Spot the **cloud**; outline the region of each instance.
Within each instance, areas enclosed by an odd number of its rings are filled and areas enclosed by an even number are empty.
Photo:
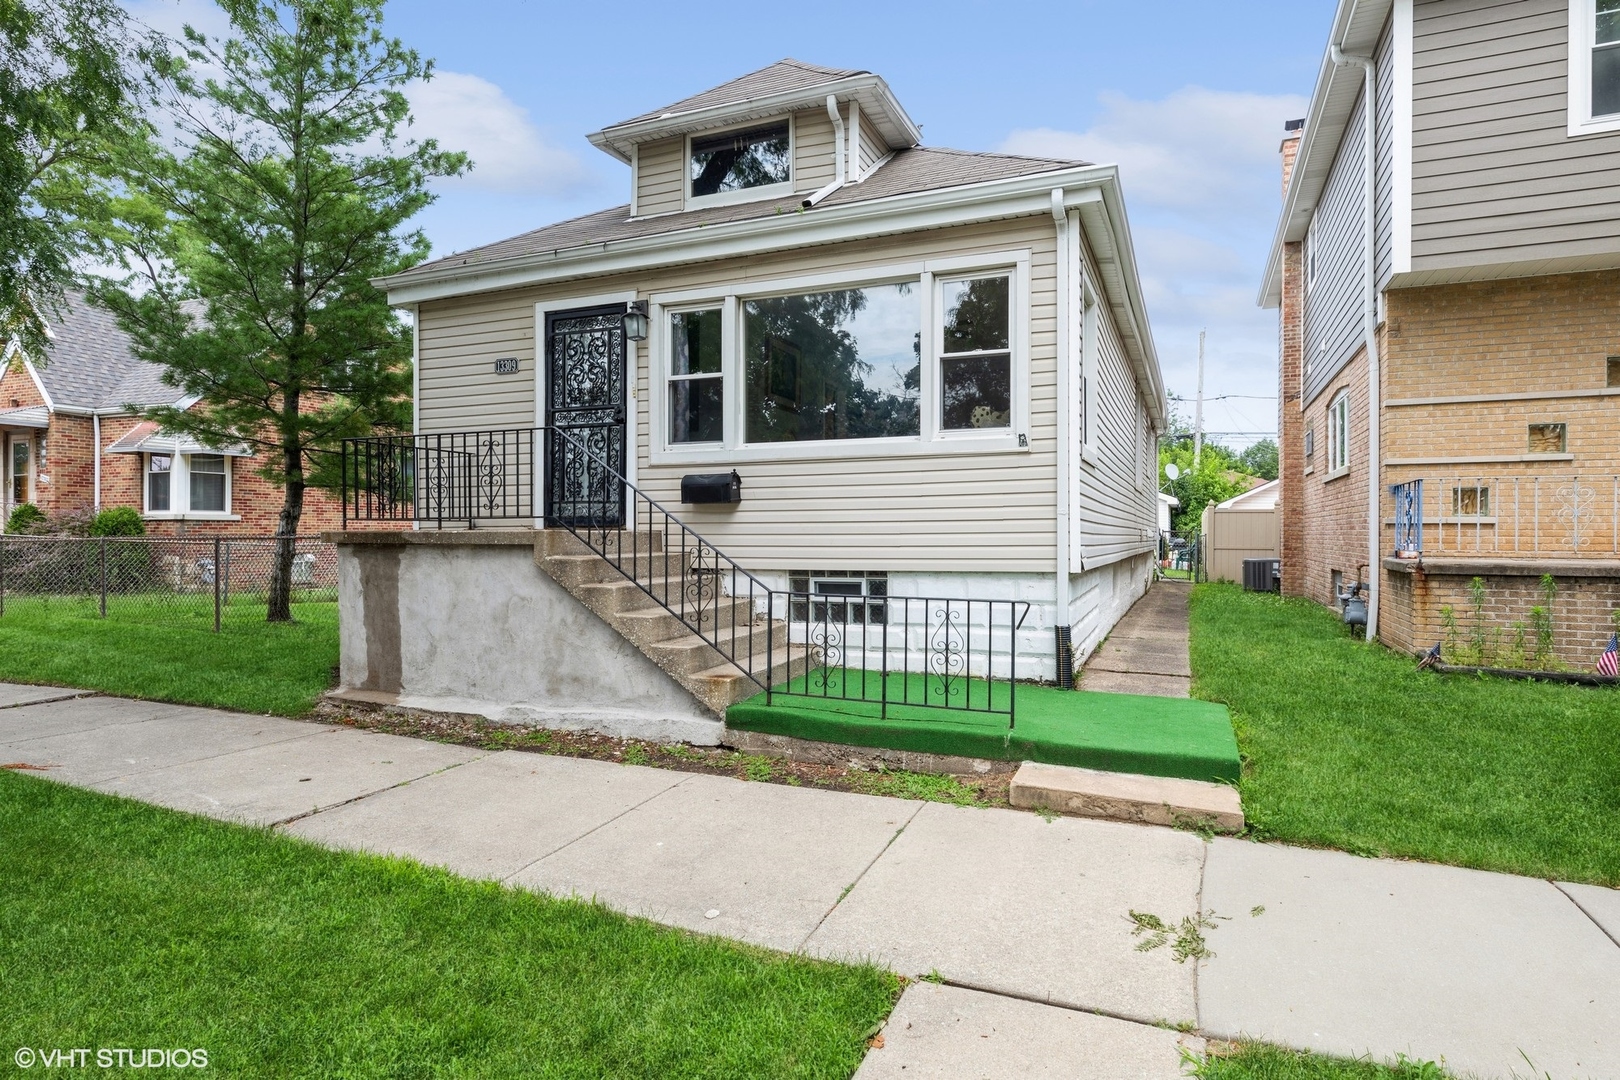
[[[448,183],[511,194],[540,195],[567,194],[591,182],[591,176],[572,152],[549,143],[529,119],[527,110],[513,102],[500,87],[476,75],[438,70],[429,81],[412,84],[407,91],[413,117],[412,136],[437,139],[443,149],[468,152],[474,167],[465,177]]]
[[[1014,130],[999,148],[1005,152],[1085,160],[1119,166],[1146,302],[1169,391],[1190,400],[1195,393],[1198,330],[1207,328],[1206,395],[1272,395],[1276,388],[1276,314],[1254,304],[1280,204],[1279,146],[1285,120],[1304,115],[1307,99],[1294,95],[1269,95],[1187,86],[1157,100],[1137,100],[1113,93],[1098,95],[1101,108],[1095,121],[1086,131]],[[1276,425],[1274,401],[1239,398],[1205,403],[1206,428],[1213,431],[1268,431]],[[1239,446],[1252,440],[1230,436],[1222,440]]]
[[[1241,204],[1275,207],[1277,196],[1277,150],[1284,120],[1303,115],[1308,101],[1301,96],[1219,91],[1189,85],[1158,101],[1138,101],[1113,93],[1101,94],[1102,116],[1088,131],[1075,133],[1046,129],[1016,130],[1001,147],[1005,152],[1073,158],[1119,165],[1125,194],[1132,202],[1190,211]]]

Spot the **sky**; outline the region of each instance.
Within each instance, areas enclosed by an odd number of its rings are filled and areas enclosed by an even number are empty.
[[[1217,440],[1239,447],[1276,428],[1276,313],[1254,303],[1280,203],[1278,147],[1286,120],[1303,116],[1334,11],[1331,0],[1126,3],[1116,0],[895,3],[638,3],[542,3],[523,0],[390,0],[385,29],[436,62],[435,78],[410,90],[416,131],[470,154],[476,165],[466,177],[438,182],[438,200],[418,220],[440,255],[628,201],[629,168],[588,144],[586,134],[789,56],[824,66],[870,70],[883,76],[922,131],[926,145],[1118,163],[1149,316],[1168,389],[1191,420],[1199,329],[1207,330],[1205,427]],[[223,22],[206,0],[138,0],[131,11],[157,28],[174,31],[185,21],[217,33]]]

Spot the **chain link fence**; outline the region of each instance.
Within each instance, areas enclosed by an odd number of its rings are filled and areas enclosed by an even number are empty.
[[[276,551],[275,537],[104,538],[0,535],[0,618],[32,609],[61,609],[110,619],[191,625],[210,624],[216,631],[233,622],[265,616]],[[335,603],[337,596],[337,557],[335,547],[314,537],[295,538],[291,582],[293,604]]]

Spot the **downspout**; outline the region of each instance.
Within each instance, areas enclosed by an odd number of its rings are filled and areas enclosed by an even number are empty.
[[[1371,57],[1345,53],[1336,44],[1330,47],[1330,57],[1337,66],[1361,66],[1364,76],[1364,110],[1363,321],[1368,377],[1368,584],[1368,605],[1366,640],[1371,641],[1377,637],[1381,594],[1381,385],[1379,349],[1376,334],[1378,311],[1376,267],[1376,65]]]
[[[839,111],[836,95],[828,95],[826,99],[826,107],[834,129],[834,162],[835,176],[833,181],[812,194],[803,201],[802,206],[809,209],[846,184],[845,135],[844,123]]]
[[[99,412],[92,412],[93,442],[93,507],[98,513],[101,507],[101,429]]]
[[[1057,295],[1062,298],[1057,323],[1057,446],[1056,463],[1054,593],[1055,615],[1054,619],[1056,675],[1059,689],[1073,689],[1073,649],[1070,619],[1069,437],[1070,371],[1072,344],[1070,309],[1074,301],[1073,291],[1074,269],[1072,265],[1069,221],[1062,187],[1051,190],[1051,213],[1055,223],[1057,254]]]

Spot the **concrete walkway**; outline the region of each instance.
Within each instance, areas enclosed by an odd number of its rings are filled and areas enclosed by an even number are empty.
[[[1483,1077],[1554,1077],[1620,1077],[1620,892],[1509,876],[1198,836],[1170,829],[879,798],[517,752],[488,752],[288,720],[0,685],[0,761],[48,767],[42,776],[215,817],[268,825],[325,845],[396,853],[515,886],[588,896],[667,924],[814,956],[873,959],[909,976],[937,972],[945,984],[913,984],[857,1075],[863,1077],[1054,1076],[1167,1080],[1181,1075],[1180,1049],[1201,1050],[1203,1037],[1252,1036],[1325,1052],[1434,1059]],[[1138,952],[1129,913],[1135,909],[1173,923],[1205,911],[1212,959],[1180,966],[1167,948]]]
[[[1083,665],[1080,689],[1090,691],[1186,698],[1190,696],[1189,624],[1188,603],[1191,585],[1172,581],[1158,581],[1132,607]]]

